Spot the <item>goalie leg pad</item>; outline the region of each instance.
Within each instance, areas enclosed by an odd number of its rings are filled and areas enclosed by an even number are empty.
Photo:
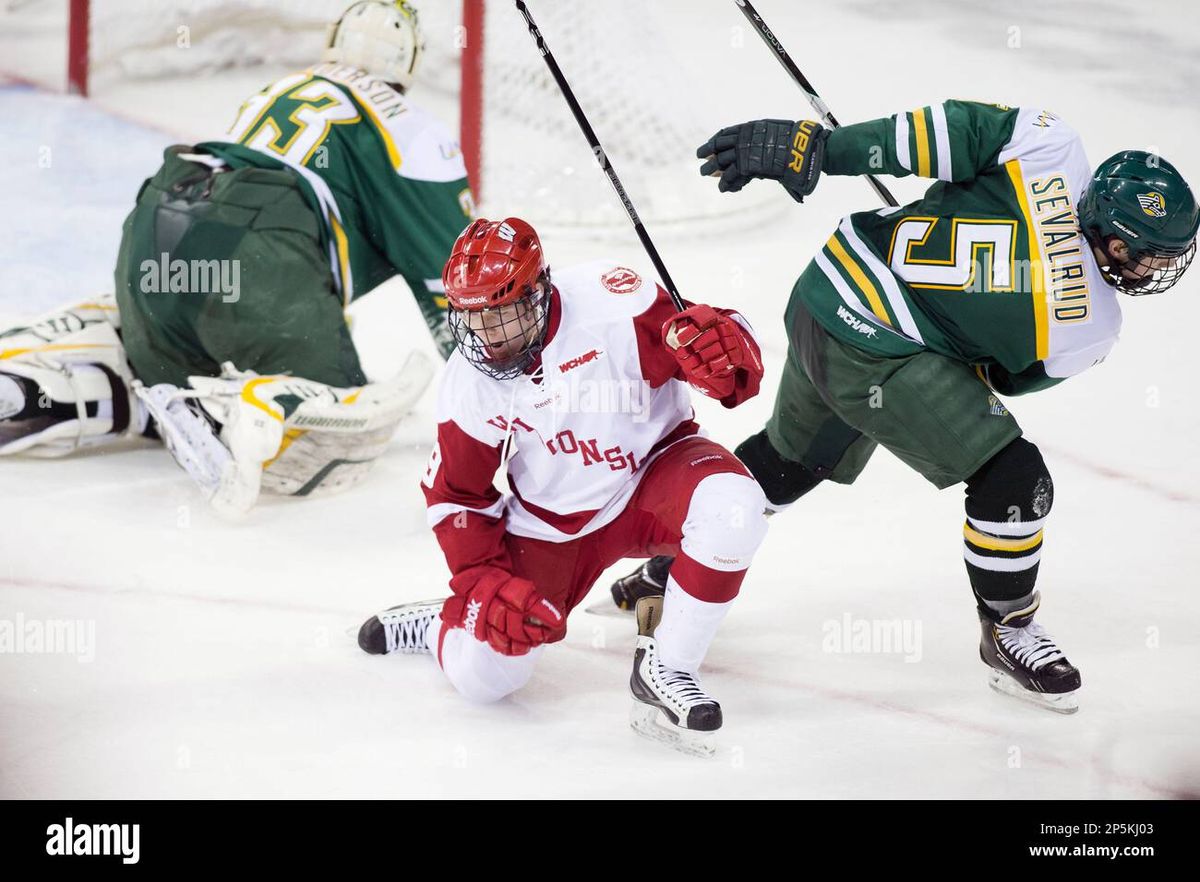
[[[111,442],[145,429],[145,412],[138,408],[132,392],[132,377],[117,330],[116,306],[103,298],[45,316],[32,323],[0,333],[0,374],[8,375],[9,411],[0,423],[0,454],[27,453],[43,456],[61,456],[83,447]]]
[[[286,431],[278,453],[263,465],[262,490],[276,494],[301,496],[333,494],[353,487],[364,479],[376,460],[384,451],[396,429],[394,425],[353,435],[295,429]]]
[[[279,494],[306,496],[338,492],[359,483],[387,446],[397,426],[428,385],[434,372],[430,360],[421,353],[413,352],[396,378],[356,388],[337,388],[293,376],[260,376],[239,372],[227,363],[221,377],[189,377],[195,397],[220,428],[220,442],[230,451],[238,473],[235,480],[218,490],[210,500],[217,509],[230,508],[236,513],[252,506],[261,490]]]

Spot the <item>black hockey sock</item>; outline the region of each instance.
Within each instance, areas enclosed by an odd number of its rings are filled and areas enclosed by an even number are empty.
[[[782,457],[769,440],[765,429],[743,441],[734,452],[762,488],[768,500],[774,505],[782,506],[794,502],[822,481],[815,473],[802,464]]]
[[[968,479],[964,533],[964,557],[972,588],[978,599],[995,608],[1031,595],[1035,586],[1042,545],[1043,527],[1053,501],[1053,484],[1037,446],[1019,437],[1003,449]]]

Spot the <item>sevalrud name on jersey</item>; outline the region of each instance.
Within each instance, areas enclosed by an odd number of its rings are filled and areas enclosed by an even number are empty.
[[[52,824],[47,829],[46,854],[53,856],[121,856],[123,864],[137,864],[140,856],[140,824],[74,824],[72,817],[67,817],[64,824]]]

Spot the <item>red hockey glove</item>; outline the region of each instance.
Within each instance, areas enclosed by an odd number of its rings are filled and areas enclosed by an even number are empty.
[[[761,381],[763,369],[755,350],[745,331],[733,318],[721,314],[708,305],[695,305],[674,316],[665,323],[662,330],[663,341],[680,365],[688,381],[709,397],[721,400],[734,393],[738,371],[744,369]]]
[[[488,644],[496,651],[509,656],[524,655],[535,646],[563,639],[566,632],[565,614],[537,591],[533,583],[496,567],[479,566],[470,568],[454,576],[449,583],[455,594],[445,602],[442,612],[443,620],[451,627],[463,627],[477,639]]]

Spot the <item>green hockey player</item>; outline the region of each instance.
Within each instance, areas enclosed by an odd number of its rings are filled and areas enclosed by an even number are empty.
[[[919,176],[938,179],[920,200],[904,206],[859,212],[844,218],[794,286],[784,317],[790,345],[772,416],[764,429],[735,450],[764,488],[773,510],[788,506],[823,480],[852,484],[880,444],[941,489],[966,482],[965,561],[982,628],[981,652],[993,688],[1061,712],[1076,710],[1080,673],[1034,617],[1040,603],[1035,581],[1054,488],[1042,456],[998,397],[1043,390],[1102,361],[1117,339],[1121,321],[1117,291],[1137,296],[1164,291],[1177,282],[1195,253],[1200,214],[1193,193],[1173,165],[1151,153],[1125,150],[1091,169],[1078,135],[1057,116],[1044,110],[952,100],[831,131],[812,121],[760,120],[724,129],[698,149],[702,174],[720,176],[719,189],[734,193],[755,177],[778,181],[798,202],[811,193],[821,174]],[[669,579],[669,559],[655,558],[612,587],[617,605],[626,606],[640,594],[661,592]]]
[[[474,211],[458,140],[439,122],[407,97],[424,45],[416,11],[409,3],[360,0],[330,26],[323,63],[279,79],[243,104],[225,139],[167,149],[162,167],[143,185],[124,225],[115,276],[115,297],[71,307],[0,337],[0,432],[0,452],[60,453],[128,434],[145,426],[147,410],[168,448],[219,510],[241,512],[253,504],[261,489],[301,495],[345,487],[362,477],[433,373],[428,360],[414,350],[396,379],[368,384],[349,332],[344,307],[396,274],[405,278],[444,357],[452,351],[440,274],[452,245]]]

